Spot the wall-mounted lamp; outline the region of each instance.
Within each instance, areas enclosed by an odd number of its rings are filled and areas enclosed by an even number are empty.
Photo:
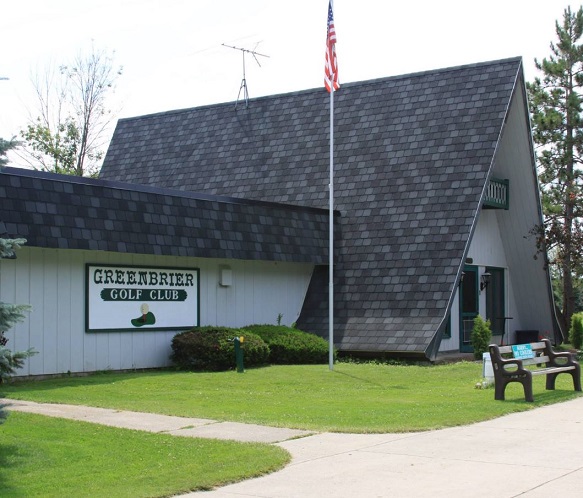
[[[460,278],[459,282],[458,287],[462,285],[464,280],[465,274],[465,272],[462,272],[460,276]]]
[[[480,287],[480,291],[482,291],[487,288],[488,284],[489,285],[491,278],[491,274],[488,272],[486,272],[481,275]]]
[[[233,274],[231,268],[227,266],[221,266],[219,269],[219,285],[222,287],[228,287],[232,285],[233,281]]]

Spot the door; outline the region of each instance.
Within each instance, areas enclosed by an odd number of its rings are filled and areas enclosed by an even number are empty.
[[[474,319],[479,313],[479,289],[478,266],[465,265],[463,279],[460,285],[459,300],[460,298],[460,352],[473,352],[473,348],[471,344],[471,334],[473,327]]]
[[[504,341],[504,334],[506,326],[506,320],[511,318],[506,316],[505,297],[505,287],[504,268],[487,267],[486,272],[490,274],[490,280],[486,289],[486,318],[490,320],[492,333],[493,336],[500,336],[500,340]]]

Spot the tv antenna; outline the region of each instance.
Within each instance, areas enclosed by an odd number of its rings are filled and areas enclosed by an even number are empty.
[[[233,46],[223,43],[222,46],[233,49],[241,51],[242,53],[243,75],[235,107],[236,110],[241,95],[241,91],[243,91],[243,96],[245,103],[245,107],[248,108],[248,102],[249,98],[247,84],[246,80],[245,61],[245,54],[247,53],[251,54],[257,63],[260,68],[261,66],[257,57],[259,56],[269,58],[269,56],[264,54],[259,53],[254,50],[247,49]],[[257,48],[257,44],[255,48]]]

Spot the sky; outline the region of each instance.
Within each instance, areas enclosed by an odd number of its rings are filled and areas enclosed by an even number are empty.
[[[245,57],[245,76],[249,98],[323,87],[324,62],[328,0],[94,0],[19,0],[3,3],[0,22],[0,79],[0,99],[0,137],[7,139],[17,135],[35,115],[36,101],[31,80],[35,74],[45,74],[48,68],[66,64],[81,53],[88,53],[92,47],[114,54],[114,67],[123,66],[123,72],[107,102],[113,116],[110,135],[117,119],[127,117],[238,100],[243,76],[243,52],[221,45],[225,44],[258,52],[257,61],[248,53]],[[340,84],[517,56],[523,56],[527,82],[538,75],[533,60],[550,56],[550,42],[556,41],[555,21],[561,21],[566,6],[576,10],[581,5],[567,0],[491,0],[484,2],[473,0],[334,0],[334,11]]]

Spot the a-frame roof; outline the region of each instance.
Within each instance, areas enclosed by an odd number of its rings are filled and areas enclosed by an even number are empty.
[[[439,327],[443,324],[454,292],[515,86],[522,76],[521,58],[503,60],[343,85],[334,98],[335,207],[341,214],[336,239],[335,338],[343,350],[429,354]],[[101,172],[101,178],[191,191],[325,208],[328,204],[329,162],[329,96],[323,88],[250,100],[248,107],[231,103],[168,112],[119,121]],[[317,271],[300,320],[303,328],[326,335],[327,298],[317,281]]]

